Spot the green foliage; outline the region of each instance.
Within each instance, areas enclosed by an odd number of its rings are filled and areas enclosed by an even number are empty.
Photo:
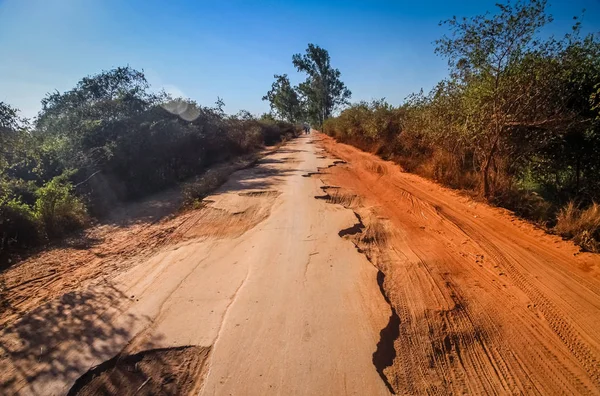
[[[0,200],[0,258],[5,257],[5,253],[14,246],[28,247],[36,245],[44,240],[43,226],[30,206],[21,202],[15,198],[11,198],[5,194]]]
[[[294,65],[298,71],[303,72],[307,74],[307,79],[298,86],[298,90],[306,105],[306,111],[311,122],[317,125],[321,126],[326,119],[330,118],[333,112],[342,106],[347,104],[351,96],[351,92],[340,79],[341,75],[340,71],[331,67],[330,57],[328,51],[314,44],[309,44],[305,54],[295,54],[292,59]]]
[[[34,206],[35,216],[43,223],[46,234],[49,238],[54,238],[62,236],[68,232],[83,227],[87,221],[88,217],[86,208],[83,202],[74,193],[72,184],[68,180],[68,173],[52,179],[36,191],[37,199]]]
[[[591,110],[596,113],[596,119],[600,121],[600,83],[599,83],[594,86],[595,91],[591,94],[590,98]]]
[[[407,170],[417,172],[451,186],[479,193],[492,202],[514,210],[519,214],[553,226],[560,207],[573,200],[584,209],[571,217],[596,218],[584,210],[600,198],[600,40],[594,35],[580,37],[580,24],[577,20],[572,30],[561,39],[542,39],[537,32],[553,19],[545,13],[546,1],[532,0],[497,5],[497,12],[471,18],[454,18],[444,22],[450,29],[450,35],[438,40],[436,52],[449,59],[450,75],[426,95],[422,92],[409,96],[404,105],[396,109],[362,102],[352,106],[324,124],[324,131],[337,138],[396,160]],[[572,221],[580,229],[594,229],[589,221]],[[597,230],[587,234],[598,238]]]
[[[291,86],[288,76],[286,74],[282,75],[274,75],[275,80],[270,91],[262,99],[270,101],[271,110],[275,112],[279,118],[289,122],[294,123],[301,121],[304,116],[304,110],[298,94],[295,89]]]
[[[224,102],[219,98],[214,106],[206,107],[184,98],[172,98],[163,93],[152,93],[143,74],[127,66],[83,78],[71,91],[49,93],[42,101],[42,110],[33,125],[19,119],[17,110],[1,102],[0,154],[0,255],[9,249],[32,246],[45,240],[59,237],[86,224],[89,216],[101,217],[122,201],[139,198],[180,182],[202,173],[213,164],[255,151],[263,146],[277,143],[295,133],[295,127],[289,123],[272,119],[259,121],[246,110],[229,117],[223,112]]]
[[[267,113],[263,113],[259,118],[260,121],[267,122],[272,122],[276,121],[276,119],[273,113],[271,112]]]
[[[323,127],[324,132],[344,141],[352,141],[356,144],[371,145],[380,142],[389,147],[396,139],[402,130],[403,116],[404,111],[401,109],[397,109],[390,105],[383,99],[370,102],[361,102],[350,106],[346,109],[337,117],[326,120]]]
[[[9,165],[14,164],[20,160],[23,160],[23,149],[28,136],[22,131],[26,121],[18,117],[18,110],[3,102],[0,102],[0,172],[7,172]]]
[[[481,163],[481,181],[482,193],[486,198],[494,194],[494,184],[490,179],[496,157],[502,155],[501,151],[512,130],[525,120],[524,114],[531,116],[531,100],[536,100],[543,90],[527,89],[535,71],[530,68],[526,61],[528,55],[538,50],[538,42],[533,39],[540,28],[552,20],[545,12],[546,0],[532,0],[497,5],[499,11],[493,15],[486,14],[460,20],[455,17],[442,23],[449,26],[452,36],[445,36],[437,42],[436,53],[448,57],[452,78],[464,89],[463,100],[467,118],[471,124],[468,129],[476,147]],[[527,117],[527,123],[536,122]],[[527,92],[521,91],[525,86]]]
[[[332,67],[328,51],[314,44],[308,44],[305,54],[295,54],[292,58],[293,64],[299,72],[306,73],[307,79],[296,87],[292,87],[287,75],[275,75],[275,81],[263,99],[270,102],[271,109],[279,119],[294,123],[301,122],[309,122],[320,127],[333,113],[349,103],[351,92],[341,80],[341,74],[339,70]]]
[[[6,131],[9,130],[13,130],[17,129],[19,123],[18,114],[18,110],[5,103],[0,101],[0,130]]]

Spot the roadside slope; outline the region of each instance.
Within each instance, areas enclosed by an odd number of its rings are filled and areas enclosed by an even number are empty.
[[[391,323],[394,349],[397,353],[382,371],[397,393],[537,393],[600,394],[600,256],[579,252],[577,247],[515,218],[506,211],[478,203],[415,175],[402,172],[398,166],[319,134],[322,146],[331,154],[347,163],[329,169],[320,176],[329,185],[337,187],[328,191],[336,201],[345,202],[360,215],[367,230],[377,230],[376,237],[358,237],[353,240],[385,275],[384,289],[397,316],[396,323]],[[347,196],[359,196],[361,204]]]

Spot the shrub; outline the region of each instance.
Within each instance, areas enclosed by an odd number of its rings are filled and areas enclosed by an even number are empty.
[[[247,153],[255,150],[264,144],[264,137],[263,128],[260,122],[253,120],[232,120],[228,123],[227,130],[227,137],[229,141],[232,154],[237,155]]]
[[[18,245],[22,247],[29,247],[37,244],[44,240],[43,226],[35,214],[31,207],[14,198],[10,199],[5,197],[0,199],[0,256],[13,246]]]
[[[375,152],[387,158],[392,155],[399,136],[402,130],[402,119],[403,111],[388,104],[382,99],[369,102],[360,102],[345,109],[338,117],[325,120],[323,127],[323,132],[343,142],[352,144],[362,149]]]
[[[224,183],[234,169],[222,168],[224,169],[213,169],[209,170],[203,175],[196,178],[196,180],[185,183],[182,188],[182,191],[185,204],[191,204],[200,201]]]
[[[593,203],[586,209],[580,209],[571,201],[567,206],[560,210],[558,216],[555,231],[564,237],[571,238],[578,244],[587,250],[594,252],[600,252],[600,205]]]
[[[261,120],[260,123],[264,144],[269,146],[274,145],[298,136],[303,131],[301,126],[281,121]]]
[[[85,205],[79,198],[74,195],[72,184],[66,180],[68,176],[64,174],[52,179],[37,191],[37,199],[35,203],[35,215],[43,224],[46,234],[49,238],[53,238],[62,236],[66,233],[82,227],[86,224],[88,217]]]
[[[0,104],[0,195],[0,227],[1,249],[24,247],[47,238],[57,238],[86,224],[89,215],[103,217],[121,202],[140,198],[201,175],[213,166],[257,151],[265,145],[273,145],[298,134],[298,126],[272,119],[258,120],[245,110],[231,117],[223,111],[224,103],[220,100],[212,107],[202,106],[189,99],[169,97],[166,93],[152,93],[143,73],[125,66],[82,79],[71,91],[49,93],[42,101],[42,111],[33,123],[18,121],[15,109]],[[219,176],[210,180],[202,180],[194,187],[186,187],[192,197],[201,197],[223,181]]]

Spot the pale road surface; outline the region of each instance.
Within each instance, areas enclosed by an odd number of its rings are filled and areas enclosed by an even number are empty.
[[[294,141],[261,161],[258,166],[238,172],[214,195],[206,199],[211,207],[224,213],[222,222],[218,213],[209,219],[218,238],[201,236],[167,249],[116,279],[117,289],[129,298],[118,310],[110,307],[100,320],[111,322],[114,328],[126,329],[126,336],[113,337],[94,349],[96,356],[87,356],[89,347],[72,345],[55,347],[66,349],[65,365],[75,367],[72,373],[47,372],[25,361],[18,364],[42,373],[20,389],[24,394],[65,394],[76,378],[92,366],[110,358],[125,347],[131,354],[145,349],[192,345],[211,347],[203,372],[204,381],[199,388],[202,395],[289,395],[346,394],[369,395],[388,394],[387,389],[372,362],[380,331],[388,321],[390,310],[379,289],[376,269],[349,241],[339,237],[338,232],[353,225],[357,221],[352,211],[313,197],[322,194],[320,179],[303,176],[333,162],[327,159],[318,159],[315,147],[306,137]],[[270,216],[238,237],[222,235],[224,228],[236,228],[238,221],[231,216],[250,216],[238,222],[253,221],[252,216],[265,217],[270,209]],[[26,371],[21,367],[11,367],[17,372]],[[204,223],[196,225],[203,234]],[[97,296],[105,293],[99,286]]]
[[[498,209],[404,171],[399,166],[317,134],[296,138],[251,166],[236,172],[198,207],[159,221],[113,228],[114,240],[108,236],[86,250],[69,249],[56,253],[65,263],[34,260],[10,270],[0,280],[0,293],[8,290],[13,313],[0,315],[0,394],[57,395],[133,394],[272,395],[492,394],[600,394],[600,255],[581,252],[576,246]],[[90,257],[71,266],[69,258]],[[125,255],[126,261],[110,261]]]

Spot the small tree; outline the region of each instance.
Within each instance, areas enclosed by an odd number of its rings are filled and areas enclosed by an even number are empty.
[[[35,213],[44,225],[47,235],[52,238],[53,237],[61,236],[65,233],[83,226],[87,220],[87,211],[82,201],[74,194],[72,184],[68,181],[69,173],[66,173],[51,180],[37,191],[37,199],[35,203]]]
[[[0,102],[0,170],[3,171],[8,162],[7,158],[11,153],[13,140],[13,136],[18,125],[17,110],[4,102]]]

